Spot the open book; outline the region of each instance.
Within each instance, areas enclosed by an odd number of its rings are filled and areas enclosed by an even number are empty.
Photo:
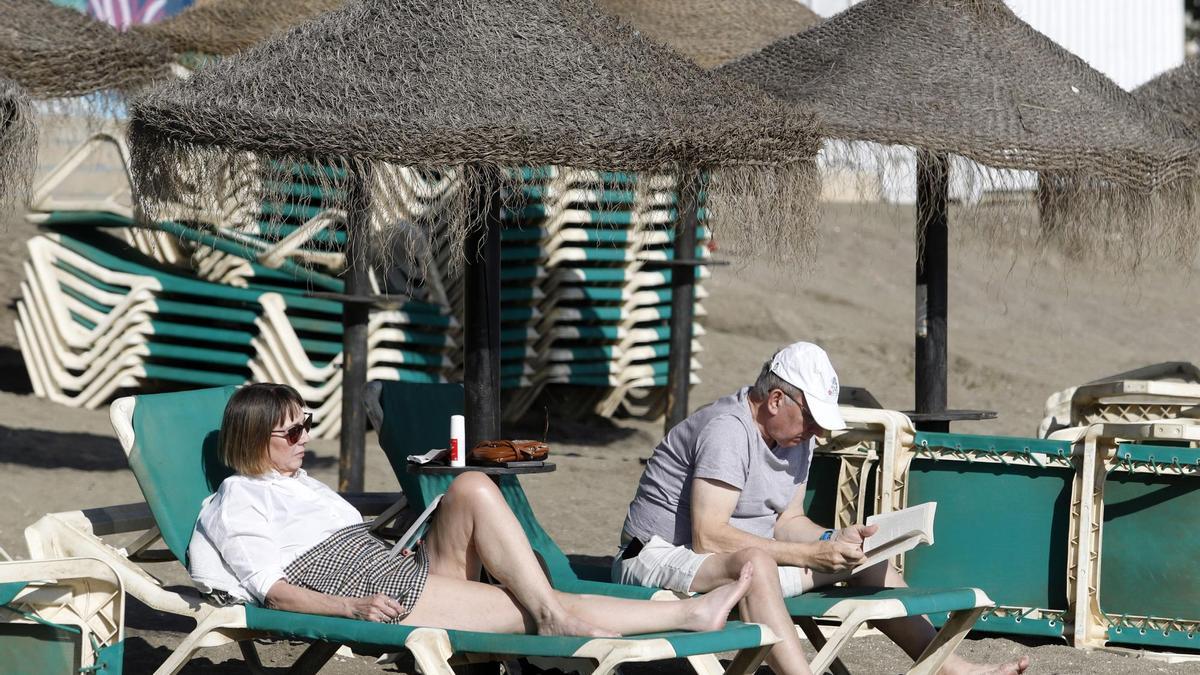
[[[897,511],[870,516],[866,520],[866,525],[878,525],[878,531],[864,540],[863,545],[866,560],[852,571],[856,573],[866,568],[912,549],[921,544],[934,544],[933,527],[937,502],[928,502]]]
[[[421,538],[428,528],[429,521],[444,495],[438,494],[429,504],[411,523],[404,533],[391,548],[391,556],[399,555],[406,549],[411,550]]]

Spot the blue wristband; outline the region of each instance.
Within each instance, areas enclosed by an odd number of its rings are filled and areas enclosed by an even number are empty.
[[[831,540],[833,536],[835,531],[830,529],[831,530],[826,530],[820,535],[819,541],[827,541]]]

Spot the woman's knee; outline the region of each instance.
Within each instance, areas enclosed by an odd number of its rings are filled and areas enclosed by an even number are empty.
[[[458,476],[451,484],[447,491],[447,496],[453,499],[471,502],[494,499],[499,497],[499,490],[493,481],[484,473],[468,471]]]

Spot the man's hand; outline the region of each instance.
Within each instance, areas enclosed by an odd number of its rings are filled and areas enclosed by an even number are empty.
[[[832,538],[835,541],[857,544],[861,551],[862,545],[866,538],[874,534],[878,529],[878,525],[853,525],[848,527],[836,530]]]
[[[371,596],[359,598],[346,598],[347,617],[374,622],[387,622],[407,612],[407,608],[401,603],[384,594],[376,594]]]
[[[860,543],[850,543],[843,541],[826,540],[814,543],[806,566],[815,571],[826,573],[834,573],[853,569],[865,559]]]

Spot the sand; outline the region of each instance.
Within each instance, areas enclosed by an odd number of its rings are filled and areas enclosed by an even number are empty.
[[[960,431],[1031,436],[1036,431],[1045,397],[1054,391],[1107,374],[1166,360],[1200,361],[1196,308],[1196,270],[1146,265],[1136,277],[1102,266],[1085,269],[1050,254],[1033,261],[1004,246],[982,244],[956,232],[952,233],[950,283],[950,400],[952,407],[997,410],[997,420],[957,425]],[[831,207],[824,218],[819,259],[787,269],[741,264],[716,270],[710,282],[700,384],[691,392],[693,409],[750,381],[773,350],[791,340],[808,339],[827,348],[844,384],[866,387],[889,408],[905,409],[912,405],[913,262],[912,210],[899,207]],[[36,231],[18,220],[9,219],[0,248],[0,269],[7,295],[0,309],[0,545],[13,557],[27,557],[21,530],[43,513],[137,501],[141,497],[108,424],[107,412],[70,409],[33,398],[12,329],[25,240]],[[622,420],[589,424],[552,423],[550,437],[559,471],[524,481],[536,512],[565,551],[580,556],[609,556],[642,465],[661,432],[661,422]],[[966,640],[960,652],[979,660],[1007,659],[1024,652],[1033,655],[1035,673],[1200,673],[1200,663],[1169,664],[1102,652],[1084,652],[1061,645],[983,638]],[[131,603],[126,673],[152,672],[190,626]],[[845,660],[855,673],[895,673],[907,667],[905,657],[881,635],[856,639]],[[242,673],[235,647],[207,651],[185,668],[184,673]],[[372,436],[368,440],[367,489],[395,490],[397,486]],[[318,478],[336,480],[336,442],[313,442],[307,466]],[[379,673],[367,658],[337,658],[323,673]],[[268,665],[283,665],[299,651],[295,645],[273,644],[262,649]],[[178,565],[158,565],[154,572],[173,582],[183,581]],[[685,664],[633,669],[686,674]]]

